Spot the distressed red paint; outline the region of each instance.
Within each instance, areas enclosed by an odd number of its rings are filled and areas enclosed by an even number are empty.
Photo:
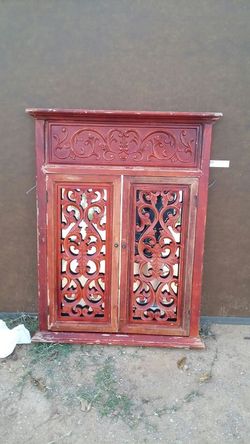
[[[199,321],[202,269],[212,125],[222,115],[217,113],[178,113],[30,109],[26,111],[36,118],[38,232],[38,260],[40,332],[35,335],[34,340],[45,341],[202,348],[203,344],[199,337]]]

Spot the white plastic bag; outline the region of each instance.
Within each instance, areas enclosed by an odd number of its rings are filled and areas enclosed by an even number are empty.
[[[29,332],[22,323],[12,329],[9,329],[4,321],[0,319],[0,358],[5,358],[11,354],[14,351],[16,344],[26,344],[31,343],[31,337]]]

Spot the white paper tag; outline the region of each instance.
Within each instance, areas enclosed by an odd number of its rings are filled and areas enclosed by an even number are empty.
[[[230,160],[210,160],[210,167],[227,168],[231,167],[230,166]]]

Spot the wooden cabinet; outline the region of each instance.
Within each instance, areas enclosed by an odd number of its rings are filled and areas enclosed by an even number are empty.
[[[212,125],[221,115],[213,113],[174,113],[32,109],[27,111],[36,118],[38,233],[38,259],[40,331],[35,335],[34,340],[85,343],[98,343],[176,347],[203,347],[199,334],[199,321],[201,282],[210,152]]]

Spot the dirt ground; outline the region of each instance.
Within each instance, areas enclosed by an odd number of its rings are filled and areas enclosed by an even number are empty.
[[[95,444],[137,444],[166,443],[191,444],[241,443],[248,444],[250,440],[250,379],[249,375],[250,353],[250,336],[250,326],[226,325],[205,325],[202,330],[207,350],[197,351],[145,348],[59,345],[51,344],[33,344],[25,346],[18,346],[11,356],[0,361],[0,444],[18,444],[22,443],[39,444]]]

